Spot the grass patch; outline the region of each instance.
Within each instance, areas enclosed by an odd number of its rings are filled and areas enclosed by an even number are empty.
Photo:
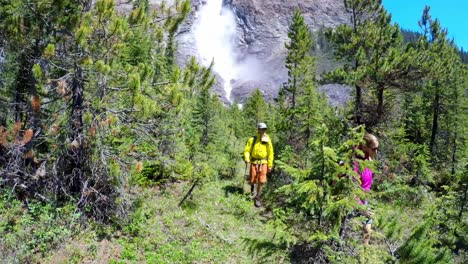
[[[94,230],[85,230],[88,238],[84,240],[74,241],[70,240],[68,244],[83,244],[82,250],[74,250],[70,247],[64,246],[65,250],[55,253],[63,255],[59,258],[65,263],[73,262],[77,263],[101,260],[100,252],[104,252],[108,263],[257,263],[267,260],[271,263],[282,263],[285,258],[285,252],[280,250],[269,251],[269,255],[262,254],[258,251],[252,251],[249,242],[255,240],[272,240],[274,234],[265,228],[263,209],[255,208],[250,198],[242,193],[240,188],[232,188],[234,184],[228,181],[210,182],[195,189],[192,196],[184,202],[183,207],[176,206],[191,186],[187,183],[178,183],[170,186],[163,191],[159,191],[152,189],[143,189],[135,203],[135,210],[126,226],[121,230],[113,230],[114,237],[110,237],[104,244]],[[58,258],[51,256],[49,260]]]
[[[78,228],[78,220],[80,216],[76,211],[74,206],[70,205],[58,208],[54,208],[52,205],[43,203],[38,201],[30,201],[26,203],[21,202],[6,192],[0,195],[0,257],[4,263],[29,263],[36,262],[50,251],[58,247],[64,241],[71,237]]]
[[[191,186],[188,182],[181,182],[166,186],[163,190],[155,188],[141,188],[137,197],[134,201],[134,210],[124,226],[91,225],[77,233],[78,221],[73,207],[54,208],[40,203],[30,203],[27,208],[21,203],[4,195],[0,201],[0,249],[2,259],[9,263],[32,262],[55,263],[87,263],[99,261],[105,263],[286,263],[302,261],[315,252],[315,248],[306,243],[301,247],[300,241],[291,240],[288,230],[278,229],[272,220],[272,213],[264,208],[255,208],[248,194],[244,194],[241,188],[231,181],[214,181],[197,187],[189,198],[179,207],[179,203]],[[345,263],[388,263],[396,260],[390,255],[389,247],[397,247],[411,234],[411,229],[423,215],[426,203],[421,204],[419,208],[405,208],[375,201],[373,232],[370,247],[362,247],[362,217],[354,217],[349,220],[345,247],[352,247],[353,257],[337,254],[335,261],[348,261]],[[307,238],[308,224],[299,227]],[[398,219],[397,223],[401,228],[394,228],[391,219]]]

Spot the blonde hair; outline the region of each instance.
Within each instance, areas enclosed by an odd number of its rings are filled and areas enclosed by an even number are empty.
[[[379,142],[377,138],[377,137],[372,134],[366,132],[364,136],[365,143],[368,148],[378,148],[379,146]]]

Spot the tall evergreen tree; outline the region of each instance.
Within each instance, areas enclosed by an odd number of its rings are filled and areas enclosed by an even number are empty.
[[[291,22],[288,33],[289,41],[286,45],[287,52],[286,63],[286,67],[288,70],[288,81],[280,90],[280,99],[283,103],[280,102],[280,107],[285,107],[285,109],[281,109],[283,121],[282,129],[286,134],[285,136],[287,143],[293,146],[294,150],[301,150],[307,142],[302,139],[303,132],[310,135],[311,131],[311,125],[306,123],[304,128],[304,122],[309,123],[312,112],[310,108],[314,103],[310,101],[315,99],[314,93],[315,71],[316,73],[315,60],[310,54],[313,42],[311,33],[309,28],[306,24],[300,10],[296,9]]]
[[[420,69],[424,75],[419,84],[421,90],[406,94],[403,106],[405,117],[405,129],[409,139],[420,144],[427,145],[434,165],[440,169],[451,164],[452,169],[456,167],[453,155],[457,156],[457,149],[463,145],[460,141],[460,127],[464,114],[460,108],[463,104],[464,96],[461,96],[464,85],[463,65],[454,44],[447,37],[447,31],[442,28],[438,20],[433,20],[430,15],[430,8],[426,7],[419,22],[422,32],[416,47],[420,56],[417,61]]]
[[[283,86],[282,91],[284,93],[292,111],[290,119],[293,119],[297,104],[297,98],[301,91],[301,82],[306,78],[310,78],[309,65],[312,63],[310,55],[309,56],[312,46],[312,39],[309,27],[306,24],[300,11],[297,7],[296,9],[289,27],[288,36],[290,40],[285,46],[288,51],[286,59],[286,67],[288,70],[288,82]]]
[[[437,19],[433,20],[429,13],[430,9],[427,5],[423,12],[422,18],[419,23],[424,33],[422,40],[421,47],[426,56],[426,63],[423,64],[427,71],[427,81],[423,96],[431,98],[430,111],[431,121],[429,149],[433,155],[440,128],[440,120],[443,115],[444,102],[447,97],[449,92],[457,89],[454,78],[456,69],[460,67],[458,54],[454,50],[454,45],[447,38],[447,30],[443,29]],[[450,98],[457,100],[458,96]]]
[[[341,25],[334,30],[328,30],[327,35],[335,49],[336,58],[344,61],[345,65],[330,73],[325,77],[329,80],[353,86],[355,94],[354,99],[354,116],[356,124],[365,124],[370,127],[383,122],[385,115],[390,113],[392,106],[391,98],[395,98],[393,90],[404,91],[412,88],[418,72],[412,69],[410,61],[415,55],[414,50],[409,47],[403,50],[402,39],[398,25],[391,23],[391,17],[381,5],[381,1],[375,0],[344,0],[345,7],[351,19],[351,24]]]
[[[132,163],[131,156],[120,155],[122,149],[135,150],[131,135],[142,141],[158,142],[163,152],[180,130],[164,125],[180,113],[181,99],[187,84],[181,80],[180,71],[164,59],[168,35],[164,33],[167,27],[175,32],[187,14],[189,1],[178,1],[170,17],[160,17],[157,12],[150,12],[147,1],[137,1],[128,17],[116,13],[114,0],[101,0],[92,5],[90,1],[37,1],[33,3],[22,1],[10,2],[0,8],[1,16],[7,19],[0,24],[1,35],[10,35],[4,47],[8,47],[7,55],[26,58],[17,65],[16,82],[10,82],[11,98],[16,108],[13,120],[28,122],[35,129],[30,131],[18,126],[19,132],[35,136],[41,136],[40,140],[33,137],[24,151],[30,153],[37,143],[40,155],[27,154],[33,166],[24,168],[25,175],[38,173],[37,164],[42,164],[47,175],[45,182],[33,181],[29,191],[66,199],[72,196],[76,197],[79,208],[102,220],[109,220],[117,209],[124,206],[117,206],[118,189],[125,179],[124,174],[126,164]],[[149,138],[151,134],[155,135],[170,134],[169,140]],[[29,110],[24,112],[26,103],[28,95],[31,99]],[[155,149],[150,147],[141,153],[145,157]],[[159,116],[166,118],[161,125],[155,123]],[[164,13],[170,12],[162,6],[158,11]],[[2,177],[9,177],[7,172],[2,169]],[[41,107],[40,101],[48,102],[46,107]],[[32,177],[22,179],[28,184]],[[192,86],[197,85],[199,81],[192,81]],[[99,199],[106,197],[106,203]],[[19,154],[19,163],[23,159]],[[200,78],[195,75],[192,79]]]
[[[213,138],[213,133],[217,128],[213,126],[214,108],[211,92],[210,94],[211,85],[214,83],[213,78],[215,77],[211,77],[210,85],[203,87],[197,97],[196,102],[193,113],[193,123],[196,127],[200,136],[200,142],[202,147],[206,147]]]
[[[3,35],[9,40],[6,43],[8,53],[17,54],[18,62],[16,77],[16,81],[13,85],[14,95],[15,122],[27,122],[32,120],[27,113],[31,113],[31,108],[28,97],[38,96],[37,86],[40,86],[33,71],[33,66],[37,64],[36,73],[40,70],[47,70],[48,65],[41,57],[46,47],[53,50],[53,44],[56,38],[68,33],[76,28],[80,9],[86,8],[86,4],[77,3],[65,0],[45,1],[37,1],[29,2],[18,0],[5,2],[0,9],[0,15],[3,19],[0,27]],[[37,127],[38,120],[34,119],[31,127]]]
[[[245,103],[242,110],[243,115],[247,123],[247,127],[249,128],[249,132],[256,133],[256,125],[260,122],[266,122],[268,115],[268,110],[269,106],[268,105],[263,98],[263,96],[259,89],[256,89],[250,96]]]

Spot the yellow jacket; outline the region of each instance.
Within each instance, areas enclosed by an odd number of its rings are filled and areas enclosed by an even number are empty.
[[[268,163],[268,167],[271,168],[273,167],[273,156],[274,158],[273,146],[270,138],[265,132],[264,137],[266,137],[268,141],[267,143],[262,143],[260,135],[257,133],[254,147],[251,146],[254,144],[254,138],[252,137],[249,138],[244,149],[244,160],[248,162],[257,163],[262,163],[260,164]]]

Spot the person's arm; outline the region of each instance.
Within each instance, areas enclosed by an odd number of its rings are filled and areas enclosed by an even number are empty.
[[[244,160],[246,164],[250,162],[250,157],[251,159],[250,154],[251,156],[250,150],[251,152],[253,142],[253,138],[249,138],[244,149]]]
[[[272,143],[270,138],[270,141],[268,143],[267,156],[268,172],[272,172],[271,171],[273,167],[273,164],[274,152]]]

